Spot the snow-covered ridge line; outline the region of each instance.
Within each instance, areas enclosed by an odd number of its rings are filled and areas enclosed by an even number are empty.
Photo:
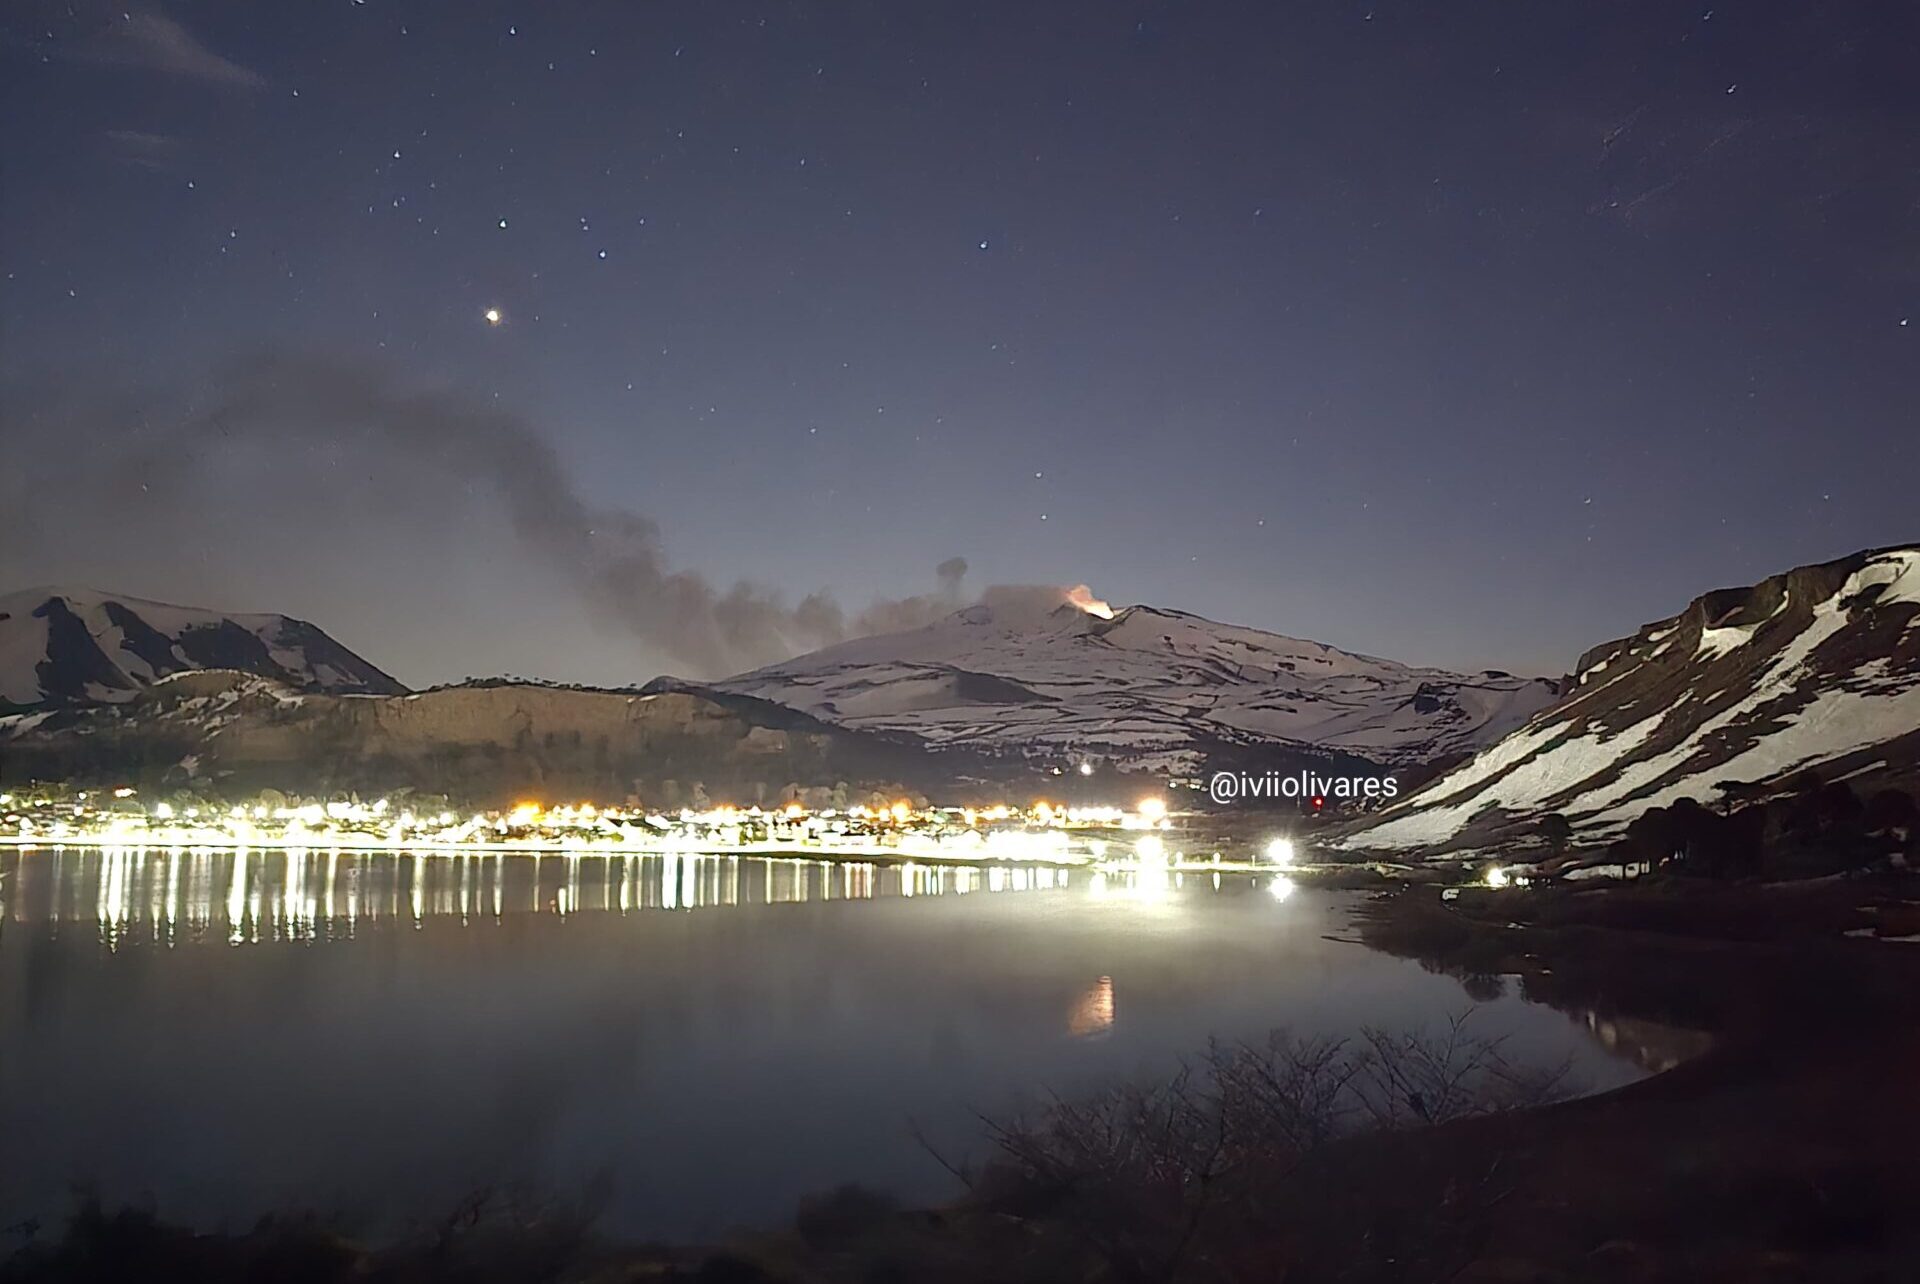
[[[1585,839],[1607,838],[1643,811],[1687,797],[1713,805],[1732,796],[1765,792],[1805,769],[1895,784],[1920,776],[1920,559],[1920,547],[1876,550],[1778,575],[1748,588],[1706,593],[1679,615],[1587,652],[1576,668],[1572,697],[1404,801],[1347,840],[1366,849],[1464,849],[1491,846],[1520,835],[1546,813],[1563,813]]]
[[[87,589],[35,588],[0,595],[0,709],[123,701],[170,675],[195,670],[232,669],[268,677],[302,690],[348,694],[391,694],[405,690],[400,683],[305,620],[275,614],[215,612]]]

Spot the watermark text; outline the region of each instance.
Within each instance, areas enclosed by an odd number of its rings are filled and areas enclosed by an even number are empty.
[[[1325,775],[1303,770],[1295,773],[1223,771],[1215,772],[1209,779],[1209,793],[1215,803],[1281,801],[1317,802],[1379,799],[1388,800],[1398,797],[1398,781],[1392,776],[1355,776]]]

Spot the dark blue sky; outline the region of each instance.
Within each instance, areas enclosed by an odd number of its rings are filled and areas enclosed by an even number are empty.
[[[0,586],[76,581],[140,595],[306,615],[413,683],[497,670],[618,683],[688,666],[587,609],[482,475],[390,448],[352,414],[263,437],[228,413],[186,469],[127,473],[129,453],[169,450],[169,406],[221,402],[237,356],[320,362],[525,417],[585,506],[651,517],[671,568],[837,596],[851,615],[873,597],[926,592],[942,559],[966,556],[972,582],[1060,582],[1417,662],[1547,672],[1707,589],[1916,535],[1920,316],[1920,23],[1913,5],[1137,4],[338,4],[11,5],[0,74],[0,366],[8,472]]]

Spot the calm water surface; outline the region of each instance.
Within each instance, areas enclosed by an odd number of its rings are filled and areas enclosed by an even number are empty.
[[[1458,982],[1344,941],[1353,897],[1237,874],[1137,881],[1039,869],[896,868],[740,857],[423,857],[286,852],[43,851],[0,853],[0,1225],[63,1214],[75,1180],[201,1225],[245,1225],[269,1209],[315,1208],[373,1232],[439,1214],[482,1186],[566,1196],[601,1187],[610,1232],[686,1239],[786,1221],[799,1195],[853,1179],[917,1202],[950,1196],[954,1183],[910,1135],[915,1124],[947,1154],[983,1154],[973,1111],[1000,1112],[1037,1095],[1163,1072],[1213,1037],[1257,1038],[1276,1025],[1311,1034],[1431,1026],[1473,1004]],[[1565,1015],[1506,996],[1482,1003],[1472,1021],[1519,1058],[1574,1061],[1583,1086],[1610,1087],[1640,1073]]]

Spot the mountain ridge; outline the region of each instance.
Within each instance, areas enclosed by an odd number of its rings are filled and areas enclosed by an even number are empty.
[[[990,788],[990,774],[969,775],[964,757],[939,761],[918,746],[825,725],[795,711],[738,697],[486,680],[388,696],[297,690],[278,679],[235,670],[207,669],[171,673],[123,700],[61,705],[0,718],[0,786],[45,781],[130,784],[146,791],[209,786],[239,797],[271,789],[302,796],[406,791],[496,807],[527,796],[605,801],[645,797],[652,806],[695,804],[710,789],[717,800],[772,805],[803,795],[816,801],[847,789],[892,797],[961,780],[970,788]]]
[[[1547,813],[1563,814],[1583,842],[1614,837],[1639,813],[1684,797],[1710,804],[1766,795],[1805,770],[1870,786],[1920,781],[1920,545],[1894,545],[1789,570],[1744,587],[1717,589],[1697,596],[1682,611],[1583,653],[1564,698],[1522,727],[1347,835],[1345,844],[1365,850],[1486,850],[1517,841]]]
[[[406,687],[308,621],[277,613],[226,612],[176,605],[131,595],[71,586],[44,585],[0,594],[0,711],[125,700],[171,674],[195,670],[232,669],[278,680],[297,690],[343,694],[403,694]]]

